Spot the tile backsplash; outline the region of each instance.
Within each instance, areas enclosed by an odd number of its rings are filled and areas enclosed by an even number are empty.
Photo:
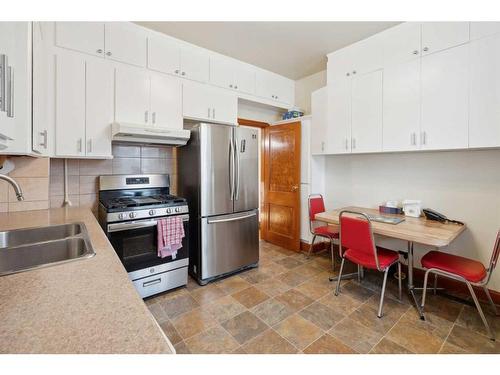
[[[121,174],[170,174],[171,192],[175,195],[177,177],[175,148],[166,146],[147,146],[123,144],[113,144],[113,160],[72,159],[68,161],[69,198],[73,206],[89,207],[96,213],[97,207],[98,175]],[[63,159],[51,159],[50,166],[50,184],[49,199],[51,208],[61,207],[64,199]]]
[[[177,183],[176,148],[168,146],[161,146],[121,144],[113,144],[113,153],[114,159],[108,160],[74,159],[68,159],[68,171],[69,197],[73,206],[90,207],[96,214],[97,208],[98,176],[106,174],[170,174],[171,192],[175,195]],[[25,201],[17,202],[14,191],[5,181],[0,181],[0,212],[21,211],[62,207],[64,195],[63,159],[56,159],[24,157],[10,157],[16,167],[9,175],[17,180],[24,191]]]

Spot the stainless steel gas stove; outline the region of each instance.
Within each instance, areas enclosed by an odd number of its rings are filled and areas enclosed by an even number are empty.
[[[107,175],[99,177],[99,208],[98,217],[100,224],[122,262],[140,295],[144,298],[161,292],[187,284],[187,274],[189,258],[188,240],[189,236],[189,212],[187,203],[185,199],[171,195],[169,189],[169,175]],[[185,236],[182,241],[182,246],[175,255],[161,258],[157,254],[157,226],[158,220],[170,216],[180,216],[184,224]]]

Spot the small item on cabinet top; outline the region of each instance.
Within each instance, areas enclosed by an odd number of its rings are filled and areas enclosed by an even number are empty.
[[[399,204],[399,201],[395,200],[391,200],[386,202],[384,203],[386,204],[379,205],[379,211],[380,213],[391,214],[403,214],[403,212],[402,208]]]
[[[296,107],[290,109],[282,115],[282,120],[286,120],[295,118],[302,117],[304,114],[303,110],[300,109]]]
[[[421,216],[422,204],[420,200],[403,200],[402,205],[403,203],[403,211],[406,216],[415,217],[419,217]]]

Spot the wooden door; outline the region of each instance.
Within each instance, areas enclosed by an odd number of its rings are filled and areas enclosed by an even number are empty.
[[[301,126],[300,122],[288,124],[271,126],[264,129],[263,155],[264,171],[264,200],[262,216],[262,236],[264,240],[291,250],[300,251],[300,182]]]

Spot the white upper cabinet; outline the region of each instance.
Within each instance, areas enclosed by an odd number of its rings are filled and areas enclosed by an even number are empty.
[[[327,144],[326,145],[326,153],[332,154],[347,153],[351,153],[351,91],[352,81],[350,77],[346,77],[328,84],[328,109],[327,113],[328,119],[328,127],[326,135]]]
[[[238,61],[221,56],[210,56],[210,83],[220,87],[248,94],[253,94],[255,91],[255,69],[252,67]]]
[[[469,41],[469,22],[422,22],[422,55],[430,54],[465,43]]]
[[[180,73],[180,46],[179,41],[158,35],[152,35],[148,37],[148,69],[170,74],[179,75]]]
[[[371,72],[382,68],[383,62],[383,50],[381,46],[382,37],[378,34],[377,34],[369,38],[358,42],[352,46],[351,56],[353,64],[350,69],[350,73],[354,76]]]
[[[466,148],[468,144],[469,67],[469,45],[467,44],[433,54],[422,58],[421,78],[422,96],[421,114],[422,118],[420,143],[422,149],[449,149]]]
[[[181,71],[180,73],[181,77],[189,79],[200,82],[208,82],[209,78],[209,60],[208,53],[201,49],[193,47],[187,46],[182,46],[180,54],[180,67]]]
[[[471,47],[470,107],[469,140],[469,147],[475,148],[480,147],[500,147],[500,110],[499,106],[500,100],[500,34],[499,34],[471,42],[470,49]]]
[[[353,64],[353,60],[352,56],[353,50],[351,47],[346,47],[327,56],[328,60],[327,65],[327,84],[329,85],[336,80],[350,76],[351,74]]]
[[[75,50],[89,54],[104,57],[105,49],[105,27],[104,22],[56,22],[55,31],[55,42],[57,46]]]
[[[373,72],[355,76],[352,80],[352,89],[351,150],[354,153],[378,152],[382,151],[382,125],[383,73],[381,69]]]
[[[405,151],[419,149],[418,140],[420,132],[420,59],[414,59],[397,64],[392,65],[384,69],[383,102],[383,151]]]
[[[488,36],[500,33],[500,22],[470,22],[470,39],[473,40],[479,39]]]
[[[230,92],[207,85],[190,82],[183,83],[183,116],[187,118],[191,119],[229,124],[237,124],[237,99],[236,95]]]
[[[115,95],[115,121],[120,122],[144,125],[148,125],[150,120],[150,82],[149,75],[145,72],[130,68],[116,68]]]
[[[310,148],[311,154],[322,154],[326,152],[328,139],[326,136],[328,125],[328,91],[327,87],[324,87],[311,93],[311,112],[312,116],[310,136],[311,137]]]
[[[106,57],[113,60],[142,67],[146,67],[147,49],[147,38],[143,29],[129,22],[110,22],[105,24],[105,33]]]
[[[92,60],[86,62],[86,88],[85,92],[86,98],[85,126],[86,132],[86,155],[97,157],[112,157],[111,142],[111,125],[113,121],[114,95],[114,69],[110,64],[99,61]]]
[[[181,81],[173,77],[158,75],[151,75],[150,80],[151,78],[151,123],[152,125],[164,128],[179,129],[183,129],[182,108],[182,86]]]
[[[56,134],[55,151],[57,156],[66,156],[71,157],[84,156],[85,128],[85,60],[73,55],[57,55],[56,66],[56,114],[55,118]]]
[[[258,69],[256,72],[256,93],[258,96],[288,104],[292,104],[294,100],[294,81],[270,72]]]
[[[383,65],[388,66],[420,57],[421,45],[421,24],[413,22],[406,22],[389,29],[381,34],[381,45],[383,56]]]

